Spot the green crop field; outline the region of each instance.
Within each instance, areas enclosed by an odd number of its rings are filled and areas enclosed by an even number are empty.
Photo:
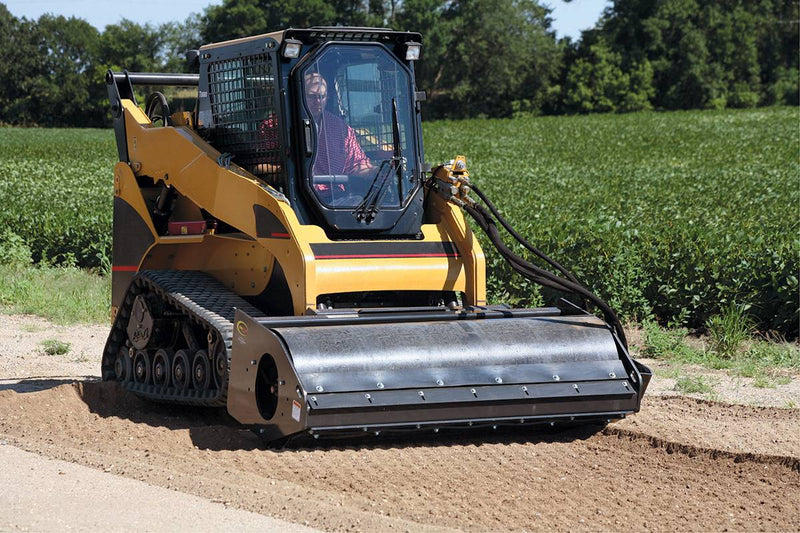
[[[800,133],[798,108],[767,108],[758,110],[655,113],[432,122],[425,125],[426,160],[436,163],[466,154],[473,178],[523,235],[570,269],[588,286],[605,298],[627,319],[657,318],[664,324],[702,326],[708,317],[733,303],[747,306],[758,328],[796,337],[798,328],[798,276],[800,248]],[[107,266],[110,252],[112,169],[116,156],[112,130],[50,130],[1,128],[0,133],[0,242],[19,236],[29,245],[34,259],[92,267]],[[512,274],[496,255],[488,253],[490,298],[518,305],[537,304],[550,297]]]
[[[60,263],[75,263],[82,266],[102,266],[110,258],[113,188],[113,167],[117,158],[113,130],[0,128],[0,236],[11,231],[23,238],[31,249],[35,261],[44,260]]]

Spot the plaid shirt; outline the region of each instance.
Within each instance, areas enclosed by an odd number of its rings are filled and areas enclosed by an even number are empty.
[[[318,135],[315,160],[313,170],[314,175],[345,174],[354,173],[360,166],[370,163],[358,141],[354,130],[341,118],[326,110],[318,126]]]
[[[354,130],[339,117],[325,110],[321,123],[318,127],[318,134],[316,156],[313,169],[313,175],[320,175],[350,174],[359,169],[362,165],[369,164],[369,160],[359,143]],[[268,150],[277,150],[279,146],[277,117],[273,113],[260,124],[259,131],[264,140],[264,147]],[[329,184],[320,183],[314,184],[314,188],[321,192],[328,192],[330,188]],[[335,186],[341,191],[345,190],[344,184],[339,184]]]

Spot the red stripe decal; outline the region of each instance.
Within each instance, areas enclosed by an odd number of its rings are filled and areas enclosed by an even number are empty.
[[[372,258],[412,258],[453,257],[453,258],[458,257],[458,254],[452,253],[422,253],[418,254],[400,253],[395,254],[357,254],[335,255],[321,255],[315,256],[315,259],[349,259]]]
[[[272,232],[270,235],[270,237],[275,238],[288,238],[290,237],[289,233],[280,233]]]
[[[138,270],[138,266],[112,266],[112,272],[137,272]]]

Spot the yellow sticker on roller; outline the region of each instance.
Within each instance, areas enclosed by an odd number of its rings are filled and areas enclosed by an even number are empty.
[[[292,410],[292,418],[296,421],[300,422],[301,404],[296,400],[293,401]]]

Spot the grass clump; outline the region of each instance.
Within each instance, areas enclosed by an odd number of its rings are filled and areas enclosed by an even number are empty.
[[[680,377],[680,364],[694,364],[713,369],[727,369],[730,374],[751,379],[756,388],[772,388],[790,383],[792,379],[783,369],[800,370],[800,347],[795,343],[790,343],[780,338],[764,338],[758,341],[752,337],[752,324],[747,317],[745,307],[731,305],[720,315],[712,317],[708,322],[709,332],[706,343],[699,339],[693,344],[699,344],[700,348],[687,344],[688,332],[682,328],[666,329],[651,321],[643,323],[644,345],[640,352],[642,356],[669,361],[674,365],[663,377],[676,378],[675,390],[680,392],[707,394],[713,393],[713,388],[700,376]]]
[[[677,379],[674,390],[686,394],[697,394],[712,395],[716,393],[711,383],[702,375],[694,375],[692,376],[687,376]]]
[[[716,355],[722,358],[733,358],[738,354],[742,343],[750,338],[750,333],[753,328],[753,320],[748,316],[746,306],[733,303],[723,309],[721,313],[713,316],[706,323],[711,349]]]
[[[644,345],[641,352],[644,357],[672,360],[683,362],[693,362],[698,356],[697,350],[687,345],[685,341],[688,331],[684,328],[679,328],[669,329],[661,328],[655,321],[646,321],[643,323],[644,335]]]
[[[49,340],[42,341],[41,345],[45,354],[53,356],[54,355],[63,355],[68,354],[71,348],[71,343],[55,339],[47,339]]]
[[[788,376],[773,376],[766,373],[758,375],[753,382],[753,386],[757,388],[775,388],[781,385],[785,385],[791,382],[791,378]]]
[[[790,343],[780,339],[768,339],[753,342],[744,353],[744,358],[748,360],[757,362],[765,366],[800,369],[800,347],[796,344]]]
[[[800,347],[781,340],[761,340],[751,342],[748,348],[740,351],[732,361],[732,373],[739,376],[753,379],[753,385],[758,388],[773,388],[790,383],[793,378],[777,370],[778,368],[800,370]]]

